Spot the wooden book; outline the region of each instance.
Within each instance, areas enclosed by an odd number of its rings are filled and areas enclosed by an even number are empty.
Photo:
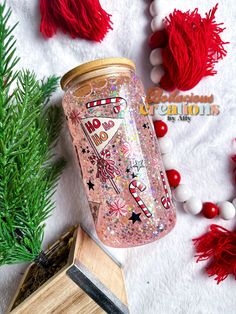
[[[52,257],[52,267],[55,273],[43,283],[42,278],[45,281],[44,271],[34,263],[29,266],[21,282],[20,286],[10,307],[10,313],[19,314],[44,314],[48,313],[83,314],[90,314],[109,313],[116,314],[129,313],[122,270],[120,265],[100,247],[98,243],[93,239],[79,226],[74,233],[70,232],[65,235],[59,240],[46,252],[48,256]]]

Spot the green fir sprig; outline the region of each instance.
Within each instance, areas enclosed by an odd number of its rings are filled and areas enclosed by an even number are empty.
[[[5,1],[0,7],[0,265],[17,263],[36,260],[40,254],[44,232],[45,222],[54,207],[52,197],[55,192],[58,180],[64,164],[63,160],[56,160],[51,150],[57,139],[60,122],[60,108],[47,106],[51,94],[56,90],[58,83],[58,77],[52,76],[42,81],[37,80],[36,75],[29,70],[16,71],[15,67],[19,60],[16,54],[16,41],[12,34],[16,26],[8,27],[8,21],[11,15],[11,10],[6,8]]]

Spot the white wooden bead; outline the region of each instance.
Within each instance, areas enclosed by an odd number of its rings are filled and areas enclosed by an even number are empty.
[[[231,202],[225,201],[223,201],[217,204],[217,205],[219,208],[220,213],[220,217],[225,220],[229,220],[234,218],[235,217],[236,211],[235,207]]]
[[[158,1],[154,1],[156,0],[152,1],[152,2],[150,6],[150,13],[152,17],[156,17],[154,16],[158,15],[159,11],[159,8]]]
[[[202,208],[202,202],[199,198],[195,197],[192,197],[186,201],[183,205],[185,211],[190,214],[195,215],[199,214],[201,212]]]
[[[154,68],[151,71],[150,77],[152,81],[154,84],[158,84],[160,81],[162,77],[165,73],[163,68],[161,68],[163,67],[159,65],[159,66],[152,67]]]
[[[236,198],[234,198],[232,202],[235,208],[236,208]]]
[[[171,139],[167,136],[163,136],[165,137],[159,138],[159,145],[161,153],[164,154],[170,153],[173,147],[173,143]]]
[[[154,113],[152,117],[152,120],[155,121],[161,120],[164,121],[166,120],[166,115],[159,115],[157,112],[157,110],[154,110]]]
[[[176,164],[175,159],[171,154],[164,154],[162,157],[163,164],[166,170],[176,169],[174,168],[176,168]]]
[[[181,184],[175,188],[172,193],[174,198],[177,202],[184,202],[188,200],[191,196],[192,195],[191,191],[188,187],[188,186],[184,184]]]
[[[156,16],[152,19],[151,24],[151,28],[153,32],[154,32],[161,29],[163,27],[162,20],[159,16]]]
[[[157,48],[153,50],[152,50],[150,54],[150,63],[154,66],[162,64],[162,60],[161,49]]]

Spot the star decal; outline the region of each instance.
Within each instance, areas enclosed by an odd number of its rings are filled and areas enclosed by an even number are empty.
[[[144,129],[150,129],[149,124],[150,123],[144,123],[143,126]]]
[[[134,173],[131,174],[132,178],[133,179],[138,176]]]
[[[86,153],[86,150],[83,148],[81,151],[83,154]]]
[[[130,171],[130,169],[128,167],[126,170],[126,173],[129,173]]]
[[[144,168],[143,161],[143,160],[140,161],[135,161],[135,165],[134,163],[133,167],[136,167],[138,172],[141,168]]]
[[[91,189],[94,190],[95,183],[94,185],[91,181],[90,179],[88,183],[87,181],[87,184],[89,188],[90,191]]]
[[[141,221],[140,217],[141,213],[136,214],[135,212],[132,212],[132,216],[128,219],[131,220],[132,220],[133,224],[137,221],[141,222]]]

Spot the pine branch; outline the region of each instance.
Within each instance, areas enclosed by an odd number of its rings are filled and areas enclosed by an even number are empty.
[[[55,205],[51,198],[55,192],[58,180],[64,165],[64,161],[55,159],[51,149],[57,140],[60,122],[58,109],[47,107],[51,94],[56,90],[59,79],[53,76],[43,81],[37,80],[35,74],[29,70],[14,72],[14,67],[18,60],[14,55],[15,51],[14,45],[15,41],[11,34],[13,29],[8,28],[6,23],[10,16],[10,9],[6,13],[5,2],[0,8],[0,265],[16,263],[35,260],[40,255],[45,225],[44,221],[47,219]],[[11,95],[9,92],[14,80],[17,86]]]
[[[11,10],[6,8],[6,0],[4,3],[0,5],[0,90],[6,92],[7,89],[11,84],[17,76],[17,72],[14,71],[14,66],[19,62],[19,57],[16,57],[15,54],[16,49],[15,46],[16,41],[12,33],[17,25],[16,23],[13,27],[8,27],[8,21],[11,15]]]

